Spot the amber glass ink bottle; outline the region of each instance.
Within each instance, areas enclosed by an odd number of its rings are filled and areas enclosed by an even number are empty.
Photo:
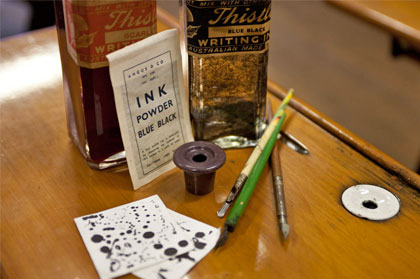
[[[96,1],[80,0],[54,0],[58,38],[62,67],[68,130],[73,141],[89,165],[94,168],[102,169],[114,166],[125,162],[125,154],[118,122],[106,54],[121,48],[156,33],[156,1],[144,1],[100,0]]]

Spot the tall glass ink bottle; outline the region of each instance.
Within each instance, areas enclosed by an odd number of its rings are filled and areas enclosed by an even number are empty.
[[[156,33],[156,1],[122,0],[99,0],[95,1],[83,0],[54,0],[58,39],[63,73],[63,78],[67,120],[69,135],[91,168],[102,169],[114,166],[125,162],[125,154],[118,122],[106,54],[121,48]]]
[[[268,48],[270,27],[271,1],[262,0],[246,1],[229,1],[183,0],[183,20],[186,27],[186,36],[187,40],[190,113],[196,140],[212,141],[224,148],[230,148],[254,146],[266,125],[265,112],[267,81]]]

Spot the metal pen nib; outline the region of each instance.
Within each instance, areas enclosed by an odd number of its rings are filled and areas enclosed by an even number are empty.
[[[309,152],[308,148],[293,136],[286,132],[282,131],[281,131],[279,135],[280,136],[280,140],[282,140],[288,147],[297,152],[305,155],[309,154]]]
[[[233,202],[245,183],[248,177],[248,176],[242,173],[238,176],[238,177],[235,183],[226,199],[225,203],[222,206],[217,212],[217,216],[220,218],[224,217],[227,211],[232,203]]]
[[[289,233],[290,227],[287,223],[281,223],[281,225],[280,225],[284,240],[285,239],[287,239]]]
[[[284,191],[283,181],[281,175],[277,175],[273,177],[273,182],[275,197],[277,213],[278,218],[280,226],[284,239],[286,239],[288,236],[290,228],[287,221],[287,216],[285,200]]]
[[[227,211],[230,206],[231,203],[225,202],[222,206],[217,212],[217,216],[220,218],[224,217]]]
[[[224,227],[216,244],[214,249],[217,250],[218,248],[223,246],[226,242],[229,235],[229,231],[227,227],[228,226],[224,226]]]

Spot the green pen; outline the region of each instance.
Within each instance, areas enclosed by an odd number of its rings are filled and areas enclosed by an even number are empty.
[[[219,247],[223,246],[227,239],[229,232],[233,232],[239,220],[242,215],[249,200],[255,188],[258,181],[267,162],[269,158],[280,131],[283,123],[285,119],[286,114],[282,114],[281,116],[275,115],[278,119],[280,117],[268,141],[261,154],[258,158],[253,168],[234,205],[224,225],[223,231],[216,245],[216,249]]]

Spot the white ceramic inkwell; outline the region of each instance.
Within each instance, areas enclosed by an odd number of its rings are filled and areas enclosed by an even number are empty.
[[[400,200],[395,194],[381,187],[373,185],[363,184],[348,187],[343,193],[341,199],[343,205],[349,212],[358,217],[369,220],[378,221],[387,220],[397,215],[400,209]]]

